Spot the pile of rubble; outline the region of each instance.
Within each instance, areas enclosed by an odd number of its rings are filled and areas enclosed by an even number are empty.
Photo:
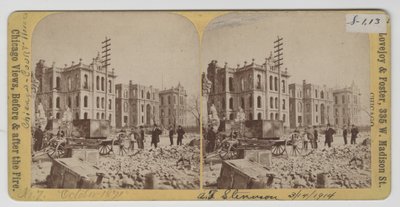
[[[371,186],[371,156],[369,144],[360,144],[356,145],[336,146],[333,148],[325,148],[312,151],[305,156],[292,156],[288,158],[275,158],[271,167],[271,171],[276,173],[276,176],[274,180],[273,188],[314,188],[318,187],[327,188],[367,188]]]
[[[101,170],[105,172],[102,185],[103,188],[124,188],[141,189],[146,188],[153,189],[192,189],[199,188],[200,183],[199,179],[200,167],[200,156],[199,147],[184,145],[182,146],[167,146],[154,149],[146,149],[127,156],[110,155],[112,156],[101,157],[97,166]]]

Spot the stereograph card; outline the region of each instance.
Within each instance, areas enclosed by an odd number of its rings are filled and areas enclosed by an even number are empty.
[[[9,194],[14,200],[30,201],[127,200],[356,200],[383,199],[389,196],[391,179],[390,149],[391,145],[390,66],[390,16],[379,10],[341,10],[259,11],[15,11],[9,16],[8,35],[8,128]]]

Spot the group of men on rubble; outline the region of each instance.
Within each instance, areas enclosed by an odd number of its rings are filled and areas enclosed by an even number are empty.
[[[140,125],[139,129],[139,131],[137,127],[133,127],[128,135],[130,142],[129,149],[134,152],[134,146],[136,142],[138,146],[138,149],[144,149],[145,133],[144,127]],[[182,140],[184,136],[185,132],[185,131],[181,125],[179,125],[177,129],[171,125],[169,128],[169,132],[170,144],[172,147],[175,133],[177,134],[177,145],[182,145]],[[155,123],[153,127],[151,130],[151,147],[157,148],[160,141],[160,135],[162,134],[163,130],[156,124]]]
[[[308,143],[310,143],[313,149],[317,149],[318,147],[318,143],[319,131],[317,127],[318,126],[313,126],[313,130],[312,133],[309,127],[305,127],[304,132],[302,135],[303,145],[303,149],[308,149]],[[323,132],[325,139],[324,146],[332,147],[333,137],[335,133],[336,135],[336,130],[332,128],[330,124],[329,125],[328,123],[326,128]],[[358,137],[359,131],[357,127],[353,124],[350,131],[351,137],[351,144],[356,144],[356,138]],[[342,133],[344,141],[344,145],[347,145],[348,141],[346,136],[350,133],[346,125],[345,127],[344,125]],[[296,128],[294,132],[299,134],[299,130]]]

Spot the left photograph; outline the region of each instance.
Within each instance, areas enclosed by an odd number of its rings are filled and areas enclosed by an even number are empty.
[[[196,29],[191,22],[184,17],[173,13],[155,12],[68,12],[51,14],[39,22],[34,31],[32,40],[32,143],[31,184],[33,188],[94,189],[200,189],[200,102],[199,38]]]

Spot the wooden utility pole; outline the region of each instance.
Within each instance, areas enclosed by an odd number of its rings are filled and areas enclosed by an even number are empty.
[[[111,48],[110,49],[111,44],[110,41],[112,40],[106,36],[105,39],[102,43],[102,64],[105,71],[105,111],[105,120],[109,120],[107,115],[108,99],[108,66],[110,66],[110,58],[111,52],[110,54]]]
[[[283,39],[284,38],[277,36],[277,40],[274,41],[274,65],[278,70],[278,108],[278,120],[282,119],[281,118],[281,92],[282,94],[281,87],[281,72],[280,68],[283,64],[283,42],[282,43]]]

